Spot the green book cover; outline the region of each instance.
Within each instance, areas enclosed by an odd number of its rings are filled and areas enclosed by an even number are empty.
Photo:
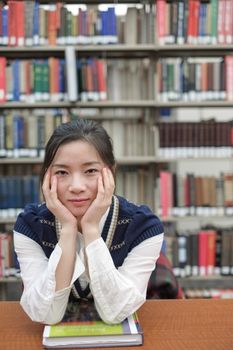
[[[67,307],[64,317],[60,323],[53,325],[46,325],[44,330],[43,339],[43,345],[47,347],[79,347],[83,346],[88,347],[113,346],[120,346],[141,345],[143,341],[142,329],[141,328],[136,313],[132,315],[119,324],[107,324],[101,320],[94,305],[93,301],[81,300],[83,301],[70,302]]]

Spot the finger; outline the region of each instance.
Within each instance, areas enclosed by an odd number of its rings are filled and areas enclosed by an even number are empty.
[[[49,168],[45,174],[43,181],[42,187],[42,191],[44,195],[49,192],[50,188],[50,170]]]
[[[104,194],[104,188],[103,177],[101,174],[98,178],[98,188],[97,197],[101,195],[103,196]]]
[[[110,185],[109,181],[109,177],[108,170],[107,168],[103,168],[102,170],[103,184],[105,190],[108,190]]]
[[[106,174],[104,186],[105,186],[105,191],[107,196],[111,196],[113,194],[115,186],[115,183],[113,175],[110,169],[108,168],[106,168]]]
[[[51,193],[55,194],[53,193],[57,194],[57,178],[54,174],[51,178],[51,187],[50,189]]]
[[[111,187],[115,188],[115,181],[114,176],[111,170],[109,169],[108,168],[109,180]]]

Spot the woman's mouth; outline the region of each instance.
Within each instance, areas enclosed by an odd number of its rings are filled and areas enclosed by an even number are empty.
[[[80,206],[86,205],[86,204],[89,200],[89,198],[81,198],[77,199],[73,199],[67,200],[70,202],[75,206],[78,207],[82,207]]]

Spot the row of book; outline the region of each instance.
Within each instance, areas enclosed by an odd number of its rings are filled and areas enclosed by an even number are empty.
[[[27,203],[40,202],[39,181],[39,176],[35,175],[16,176],[10,175],[12,176],[1,176],[0,181],[0,210],[4,211],[5,210],[17,208],[23,208]]]
[[[162,217],[165,218],[171,216],[202,215],[223,215],[222,209],[225,208],[225,214],[232,215],[233,199],[233,173],[221,173],[219,177],[211,176],[199,176],[193,173],[187,173],[185,176],[179,175],[170,171],[162,170],[159,175],[156,181],[155,196],[156,201],[155,206]]]
[[[184,292],[185,298],[190,299],[232,299],[233,297],[233,289],[228,288],[224,289],[219,289],[215,288],[209,289],[196,289],[198,288],[190,289],[188,288],[184,290]]]
[[[123,196],[136,203],[144,203],[148,205],[164,220],[174,217],[190,217],[201,216],[208,217],[215,216],[220,217],[225,216],[233,216],[233,173],[222,173],[219,177],[209,176],[198,176],[190,173],[183,176],[164,170],[160,172],[157,178],[152,170],[148,167],[137,167],[133,166],[129,167],[121,167],[116,176],[116,193]]]
[[[112,44],[121,43],[130,44],[155,43],[154,4],[143,4],[139,7],[128,7],[125,15],[116,16],[116,6],[108,6],[105,11],[93,6],[85,8],[77,6],[76,11],[72,12],[64,3],[60,1],[46,6],[40,5],[38,1],[13,1],[9,0],[7,6],[0,7],[0,45],[11,46],[32,46],[63,45]]]
[[[33,102],[38,101],[55,101],[64,100],[75,101],[80,100],[84,102],[88,101],[109,100],[117,101],[126,100],[146,100],[155,98],[154,74],[150,59],[120,59],[116,60],[110,59],[88,58],[76,59],[75,49],[66,48],[66,60],[52,57],[42,60],[35,59],[27,60],[8,60],[4,57],[0,57],[0,102],[11,101]],[[197,101],[214,100],[233,100],[232,74],[233,70],[233,56],[228,55],[223,58],[219,57],[211,58],[160,58],[157,68],[158,92],[158,100],[165,102],[172,100]],[[143,82],[138,85],[138,81]]]
[[[227,228],[202,228],[197,231],[193,231],[184,233],[180,232],[176,235],[166,237],[167,254],[172,263],[174,274],[178,277],[198,276],[229,275],[233,275],[233,227]]]
[[[114,151],[115,157],[130,156],[156,156],[158,148],[159,143],[158,134],[158,128],[155,126],[141,121],[137,122],[133,121],[103,120],[102,124],[110,136],[113,142]]]
[[[199,122],[165,122],[154,125],[147,123],[143,123],[139,120],[130,121],[126,115],[125,120],[115,119],[102,120],[102,124],[107,130],[113,141],[115,153],[116,157],[127,156],[157,156],[162,159],[178,158],[219,157],[231,157],[233,150],[233,126],[232,121],[226,122],[218,122],[214,120],[202,120]],[[62,123],[79,117],[78,111],[74,112],[70,112],[60,109],[34,109],[33,112],[26,109],[21,111],[17,110],[6,111],[0,114],[0,157],[36,157],[43,154],[41,151],[56,126]]]
[[[4,45],[15,46],[81,44],[114,44],[119,42],[128,44],[143,43],[155,43],[157,38],[160,45],[173,44],[231,44],[233,40],[232,18],[233,14],[233,0],[212,0],[204,2],[200,0],[181,0],[177,1],[157,0],[153,3],[142,4],[138,7],[128,7],[127,11],[125,16],[116,16],[115,7],[110,6],[104,11],[91,6],[86,9],[78,8],[76,14],[72,13],[60,0],[46,8],[37,1],[10,1],[7,6],[0,6],[0,44]]]
[[[233,0],[212,0],[208,1],[196,0],[181,0],[175,1],[157,0],[157,31],[158,41],[160,45],[173,44],[225,44],[229,44],[233,43]]]
[[[207,57],[203,58],[197,57],[179,58],[160,58],[158,65],[158,99],[164,102],[175,100],[188,101],[223,100],[233,100],[233,86],[232,82],[233,64],[233,56],[227,55],[224,57]]]
[[[222,122],[212,119],[210,120],[202,120],[199,122],[172,122],[162,122],[158,124],[159,130],[159,146],[158,155],[162,158],[183,158],[192,157],[196,158],[201,157],[229,157],[233,156],[233,120],[225,122]]]
[[[116,175],[116,193],[125,197],[134,202],[139,204],[143,203],[148,205],[164,220],[173,217],[187,217],[204,216],[209,217],[214,216],[221,217],[225,215],[233,216],[233,173],[221,173],[219,177],[209,176],[198,176],[192,173],[189,173],[183,176],[164,170],[160,172],[158,178],[149,166],[122,166],[118,171]],[[32,175],[25,175],[23,170],[26,166],[20,166],[22,172],[15,176],[13,170],[8,174],[5,170],[0,179],[0,201],[1,217],[15,216],[14,208],[22,208],[26,203],[39,201],[39,183],[38,174],[41,168],[39,164]]]
[[[153,70],[153,64],[149,58],[139,59],[113,59],[85,58],[77,59],[74,48],[68,47],[65,59],[50,57],[46,59],[19,59],[9,60],[5,57],[0,57],[0,102],[15,101],[30,103],[41,101],[49,101],[53,102],[66,100],[74,102],[79,100],[83,102],[105,100],[115,101],[134,100],[155,100],[155,80],[158,80],[158,101],[164,102],[178,100],[188,101],[233,100],[233,86],[232,82],[233,62],[233,56],[225,56],[225,58],[161,58],[157,65],[157,77]]]
[[[14,101],[18,102],[31,103],[39,101],[49,101],[54,102],[66,100],[75,101],[79,100],[84,102],[88,101],[111,100],[115,101],[120,100],[145,100],[153,97],[153,91],[151,91],[153,73],[151,76],[150,62],[148,59],[122,60],[118,60],[91,58],[76,59],[74,49],[72,52],[67,48],[68,53],[65,60],[52,57],[46,59],[23,59],[7,60],[6,57],[0,57],[0,102]],[[140,80],[141,84],[137,84]]]
[[[7,277],[14,276],[14,277],[18,276],[18,271],[15,265],[14,254],[13,241],[12,236],[12,232],[0,232],[0,278],[3,277]]]
[[[125,166],[118,170],[116,174],[116,191],[115,189],[116,194],[120,195],[135,203],[142,204],[147,204],[153,211],[154,205],[154,183],[155,181],[153,172],[147,167],[139,166],[137,167],[133,166],[129,167]]]
[[[34,109],[33,113],[29,110],[18,111],[14,110],[6,112],[4,114],[0,114],[0,157],[15,157],[13,158],[22,157],[35,157],[42,156],[44,152],[41,152],[56,126],[71,119],[71,116],[64,111],[54,110],[48,110]]]
[[[41,201],[39,187],[39,176],[35,174],[33,175],[24,175],[24,165],[19,166],[18,173],[21,169],[21,175],[11,175],[13,173],[1,175],[0,180],[0,218],[4,219],[13,218],[17,215],[18,211],[24,207],[28,203],[33,202],[37,202]],[[129,199],[133,200],[137,203],[146,203],[152,207],[154,198],[153,197],[153,187],[150,186],[153,182],[153,174],[148,169],[141,167],[137,169],[135,167],[134,172],[130,170],[128,171],[124,168],[119,169],[116,176],[116,193],[120,195],[126,195]],[[40,169],[39,167],[33,171],[39,173]]]
[[[14,158],[21,157],[42,157],[43,153],[44,147],[55,127],[61,123],[78,117],[67,113],[55,110],[45,110],[35,109],[32,114],[28,109],[20,112],[15,110],[7,111],[0,115],[0,157]],[[109,134],[113,141],[114,151],[116,157],[129,156],[156,156],[157,149],[156,142],[158,143],[158,130],[156,126],[152,126],[148,123],[137,122],[128,120],[124,121],[118,120],[103,120],[102,124]]]

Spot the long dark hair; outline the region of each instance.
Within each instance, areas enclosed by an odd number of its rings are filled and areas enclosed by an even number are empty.
[[[78,120],[60,124],[54,131],[47,143],[45,150],[45,155],[41,170],[40,181],[42,185],[45,174],[47,170],[51,164],[57,151],[60,146],[68,143],[74,141],[82,140],[87,142],[95,147],[100,156],[102,160],[112,171],[114,174],[115,164],[115,160],[113,152],[112,140],[106,131],[101,125],[95,121],[91,120],[77,119]]]

